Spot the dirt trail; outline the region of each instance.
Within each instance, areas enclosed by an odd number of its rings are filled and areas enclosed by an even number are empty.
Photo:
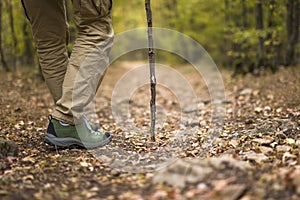
[[[111,105],[112,93],[118,81],[128,72],[142,63],[121,62],[115,64],[108,70],[95,100],[95,108],[103,129],[110,130],[113,135],[113,141],[107,147],[91,151],[76,148],[62,149],[45,145],[43,141],[48,114],[53,104],[44,83],[39,80],[37,76],[24,70],[17,73],[0,74],[0,138],[12,140],[19,145],[19,152],[17,157],[0,158],[0,199],[203,199],[298,199],[300,194],[300,68],[282,68],[276,73],[258,77],[250,76],[231,78],[228,71],[222,71],[227,99],[222,103],[226,109],[226,116],[222,130],[219,136],[209,148],[205,145],[211,133],[211,104],[207,87],[202,79],[191,68],[184,66],[175,68],[189,83],[197,96],[196,107],[182,108],[179,97],[172,90],[158,85],[158,113],[157,142],[153,145],[147,136],[149,123],[149,89],[147,85],[136,89],[130,99],[118,102],[116,111],[121,113],[121,122],[116,124]],[[158,171],[152,171],[166,161],[169,162]],[[130,114],[123,115],[128,107]]]

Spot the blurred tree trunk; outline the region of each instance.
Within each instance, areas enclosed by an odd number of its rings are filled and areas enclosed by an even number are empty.
[[[296,46],[298,42],[299,36],[299,25],[300,11],[299,0],[288,0],[288,2],[286,6],[287,12],[287,20],[286,24],[287,32],[287,40],[288,42],[286,52],[285,61],[285,65],[287,66],[291,65],[295,65],[297,61],[296,56]]]
[[[17,49],[17,38],[14,26],[14,20],[13,7],[12,2],[11,0],[7,0],[6,3],[8,11],[9,17],[9,24],[11,32],[11,36],[13,41],[11,42],[13,42],[12,55],[12,67],[15,68],[16,66]]]
[[[268,32],[267,35],[266,40],[270,41],[268,46],[264,48],[266,48],[265,53],[268,55],[266,59],[267,64],[271,66],[272,71],[276,71],[280,61],[280,55],[278,51],[280,51],[281,50],[277,47],[281,45],[276,43],[278,43],[278,38],[276,38],[277,33],[276,29],[276,25],[275,18],[276,18],[275,13],[275,9],[277,6],[276,0],[269,0],[268,5],[268,15],[267,28]]]
[[[242,8],[242,26],[244,29],[248,28],[247,9],[246,0],[241,0]]]
[[[28,24],[26,20],[23,21],[22,29],[24,37],[24,48],[25,48],[23,56],[24,58],[24,64],[28,66],[33,66],[34,64],[34,56],[32,41],[30,32],[28,30]]]
[[[239,55],[233,60],[234,68],[234,72],[233,76],[237,75],[238,74],[244,74],[249,72],[250,65],[248,62],[248,52],[249,50],[243,47],[242,46],[245,41],[239,41],[241,42],[234,43],[232,47],[233,52],[238,52]],[[240,12],[234,12],[236,13],[234,17],[232,18],[234,22],[234,26],[239,28],[242,32],[247,30],[249,25],[248,23],[247,6],[247,1],[245,0],[240,0],[238,1],[237,2],[239,7],[241,7],[242,8],[238,11]],[[226,2],[228,7],[230,5],[229,2]]]
[[[276,0],[269,0],[268,7],[268,27],[270,28],[274,28],[275,26],[275,14],[274,16],[275,11],[275,7],[277,6]]]
[[[256,63],[257,67],[260,67],[264,65],[263,56],[264,39],[260,32],[262,32],[264,27],[263,24],[263,9],[262,2],[259,0],[257,1],[256,2],[256,29],[257,29],[259,33],[259,36],[258,41],[259,39],[257,50],[257,58]]]
[[[230,1],[228,0],[224,0],[224,17],[225,23],[226,28],[224,32],[225,37],[223,37],[223,45],[221,45],[222,57],[222,63],[226,66],[228,66],[232,64],[232,63],[231,59],[227,55],[227,53],[230,49],[230,43],[228,37],[230,25],[230,16],[229,12],[230,8]]]
[[[5,70],[8,71],[9,69],[5,60],[4,55],[3,49],[2,36],[3,31],[2,28],[2,18],[3,8],[3,4],[2,0],[0,0],[0,51],[1,63]]]
[[[225,8],[224,13],[225,22],[228,23],[230,22],[230,16],[229,12],[230,8],[230,0],[224,0],[224,4]]]

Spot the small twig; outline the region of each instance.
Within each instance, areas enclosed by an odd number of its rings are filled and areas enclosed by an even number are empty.
[[[148,53],[149,57],[150,71],[150,75],[151,95],[150,105],[151,113],[151,117],[150,132],[150,136],[152,141],[155,141],[155,131],[156,111],[156,102],[155,104],[156,96],[156,87],[155,68],[155,58],[153,46],[152,26],[152,14],[150,0],[145,0],[145,4],[146,12],[148,27],[148,41],[149,51]]]

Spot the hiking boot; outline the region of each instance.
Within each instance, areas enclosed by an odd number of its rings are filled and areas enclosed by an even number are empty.
[[[111,136],[109,132],[94,131],[91,126],[86,119],[82,124],[76,125],[72,125],[65,123],[53,118],[51,118],[48,126],[47,131],[45,138],[46,143],[62,147],[68,147],[72,145],[78,145],[87,149],[91,149],[103,146],[107,144],[111,141]]]
[[[88,119],[84,114],[83,119],[87,126],[91,128],[92,130],[97,131],[98,131],[98,130],[100,127],[98,123],[94,123],[89,121]]]

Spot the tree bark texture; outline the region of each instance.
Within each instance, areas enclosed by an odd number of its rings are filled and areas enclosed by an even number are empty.
[[[156,86],[155,67],[155,57],[153,45],[152,25],[152,16],[151,5],[150,0],[145,0],[145,4],[147,20],[148,28],[148,43],[149,49],[148,53],[149,57],[150,73],[150,77],[151,97],[150,103],[151,115],[150,134],[150,136],[152,141],[155,141],[155,132],[156,112]]]

